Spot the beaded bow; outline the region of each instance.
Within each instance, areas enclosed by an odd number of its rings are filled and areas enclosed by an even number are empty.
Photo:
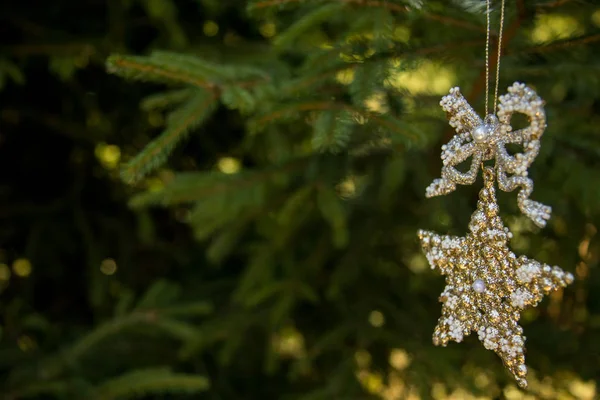
[[[518,194],[518,205],[522,213],[531,219],[537,226],[544,227],[551,214],[551,207],[529,199],[533,189],[533,181],[527,177],[529,167],[539,153],[541,137],[546,126],[545,113],[543,107],[544,103],[535,91],[521,83],[516,82],[508,89],[508,93],[499,97],[497,116],[487,115],[483,121],[468,103],[457,87],[451,89],[449,94],[443,97],[440,104],[447,115],[450,125],[458,132],[442,149],[441,157],[443,162],[440,178],[434,180],[426,189],[426,197],[445,195],[455,190],[457,184],[466,185],[472,184],[477,178],[478,170],[484,161],[494,159],[498,185],[501,190],[508,192],[521,188]],[[529,117],[530,126],[513,131],[509,121],[515,112],[524,114]],[[506,149],[507,144],[521,144],[524,152],[510,155]],[[473,156],[469,170],[465,172],[458,171],[455,166]]]

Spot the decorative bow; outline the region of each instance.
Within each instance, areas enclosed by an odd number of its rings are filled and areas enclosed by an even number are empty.
[[[458,132],[442,149],[441,157],[443,162],[441,178],[435,179],[426,190],[426,197],[445,195],[455,190],[457,184],[466,185],[471,184],[476,180],[479,168],[484,161],[494,159],[499,189],[509,192],[519,187],[518,204],[520,210],[538,226],[544,227],[552,212],[550,207],[529,199],[533,189],[533,181],[527,177],[529,167],[539,153],[541,137],[546,126],[545,112],[543,108],[544,102],[531,88],[517,82],[508,88],[508,94],[499,97],[497,117],[489,114],[483,121],[464,98],[457,87],[451,89],[449,94],[443,97],[440,104],[447,115],[450,125]],[[528,115],[530,126],[513,131],[510,122],[512,115],[516,112]],[[524,151],[513,156],[508,153],[505,146],[511,143],[522,145]],[[472,160],[469,170],[463,173],[454,168],[471,156]]]

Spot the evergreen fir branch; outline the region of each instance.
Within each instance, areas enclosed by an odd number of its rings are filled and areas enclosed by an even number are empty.
[[[277,221],[283,226],[289,226],[295,217],[309,200],[314,191],[315,187],[312,185],[307,185],[295,191],[295,192],[288,196],[285,202],[278,212]]]
[[[189,323],[184,322],[172,319],[162,317],[157,319],[152,323],[152,327],[165,334],[169,337],[173,338],[185,343],[191,340],[201,333],[197,328],[197,327]]]
[[[248,91],[241,87],[233,85],[231,85],[224,88],[221,93],[221,100],[225,106],[231,109],[236,109],[243,113],[248,113],[254,110],[257,105],[257,99]]]
[[[399,119],[392,115],[388,114],[379,115],[373,114],[369,114],[370,121],[381,129],[385,133],[390,133],[390,136],[393,142],[405,144],[415,144],[422,143],[425,138],[423,132],[416,130],[414,126]]]
[[[135,306],[135,310],[141,311],[145,311],[164,306],[170,305],[179,298],[181,291],[180,286],[163,279],[159,279],[150,286]]]
[[[397,139],[407,143],[416,142],[422,137],[421,133],[414,131],[411,127],[392,116],[386,115],[378,115],[346,104],[340,103],[314,101],[314,102],[301,103],[289,105],[258,117],[251,123],[256,126],[262,126],[275,120],[295,115],[301,111],[313,111],[342,110],[357,115],[370,121],[381,128],[392,132]]]
[[[129,205],[135,208],[159,204],[164,205],[211,201],[218,203],[224,198],[233,196],[240,191],[248,189],[255,185],[264,184],[280,176],[288,174],[305,166],[308,158],[297,158],[285,164],[262,170],[246,171],[233,175],[212,172],[180,173],[164,188],[160,191],[143,193],[132,198]]]
[[[352,122],[348,123],[349,116],[345,113],[339,113],[331,111],[322,111],[316,118],[313,128],[313,133],[312,144],[314,149],[318,151],[328,151],[335,154],[345,148],[350,140],[353,126]]]
[[[191,302],[179,305],[175,305],[166,307],[160,307],[160,313],[162,316],[177,317],[191,317],[204,316],[210,314],[215,310],[211,303],[204,301],[198,302]]]
[[[19,67],[12,62],[4,58],[0,58],[0,90],[2,90],[8,80],[9,79],[15,83],[21,85],[25,84],[25,77],[23,73]]]
[[[293,80],[291,80],[282,85],[280,94],[282,98],[296,96],[304,94],[313,94],[313,91],[317,85],[323,85],[329,82],[334,82],[334,79],[337,73],[347,69],[352,70],[354,65],[342,64],[317,74],[310,74],[307,76],[303,76]]]
[[[332,17],[340,12],[344,5],[339,3],[330,3],[317,7],[316,7],[308,13],[304,15],[284,31],[277,35],[273,42],[274,45],[281,48],[288,46],[300,36],[311,29],[315,26],[332,18]]]
[[[218,84],[230,83],[242,81],[254,80],[257,82],[262,82],[270,80],[270,76],[264,71],[258,68],[252,66],[235,64],[229,65],[217,64],[200,58],[194,55],[163,51],[155,51],[151,53],[150,58],[165,65],[171,65],[178,66],[202,76],[209,81]],[[247,86],[250,83],[246,82],[241,85]]]
[[[241,332],[246,332],[248,327],[255,322],[265,312],[249,310],[241,310],[234,308],[217,319],[212,319],[202,324],[199,328],[201,333],[191,340],[184,344],[184,346],[179,352],[179,358],[183,360],[187,360],[202,352],[208,348],[215,348],[215,344],[228,341],[231,338],[238,338],[243,335],[238,334]]]
[[[574,0],[553,0],[546,3],[542,3],[537,5],[538,8],[543,9],[554,8],[562,6],[573,1]]]
[[[384,8],[396,12],[407,12],[407,6],[394,3],[390,1],[378,0],[333,0],[342,3],[364,7]],[[277,6],[280,7],[288,4],[305,2],[305,0],[259,0],[249,5],[249,9],[251,10]]]
[[[343,110],[355,110],[350,106],[340,103],[336,103],[324,101],[313,101],[302,103],[290,104],[260,116],[252,122],[258,125],[263,125],[279,119],[297,115],[298,112],[307,111]]]
[[[424,13],[423,17],[430,20],[443,23],[443,24],[448,25],[459,27],[466,30],[474,31],[482,33],[486,33],[486,27],[476,24],[460,19],[449,16],[437,14],[429,13]],[[481,1],[477,0],[477,3],[481,4]]]
[[[205,230],[202,235],[196,232],[196,238],[201,239],[209,234],[215,232],[218,228],[220,230],[211,241],[206,251],[206,256],[209,261],[214,264],[220,264],[233,249],[245,232],[249,224],[254,218],[258,216],[258,212],[249,212],[242,216],[231,220],[233,222],[225,225],[226,221],[220,220],[221,224],[212,224],[213,228],[211,231]]]
[[[186,84],[209,90],[214,90],[215,84],[206,80],[205,76],[196,73],[195,71],[183,68],[181,65],[160,62],[148,57],[116,55],[111,55],[106,62],[107,71],[128,79],[174,84]]]
[[[145,111],[160,110],[166,109],[177,105],[189,99],[193,95],[195,91],[189,88],[174,90],[151,95],[142,100],[140,104],[141,109]]]
[[[185,137],[188,132],[201,124],[209,117],[216,107],[217,103],[215,98],[211,93],[205,92],[197,92],[192,99],[179,109],[175,110],[168,118],[168,125],[164,132],[150,143],[135,157],[124,166],[121,171],[121,177],[125,182],[132,183],[138,180],[165,162],[169,154],[180,141]]]
[[[164,317],[161,309],[155,309],[142,312],[133,312],[127,315],[115,318],[102,324],[65,350],[62,356],[68,366],[76,363],[101,342],[112,336],[116,335],[130,329],[143,326],[149,326],[155,328],[159,331],[167,334],[182,341],[186,341],[195,336],[197,332],[193,325],[180,321]]]
[[[6,394],[8,399],[26,399],[38,396],[45,395],[62,396],[70,392],[70,387],[69,382],[61,381],[52,381],[50,382],[43,381],[39,382],[28,382],[27,387],[15,389]]]
[[[372,62],[359,65],[354,69],[354,79],[350,84],[348,89],[354,105],[357,106],[363,106],[368,98],[375,92],[381,89],[385,83],[391,66],[386,62]]]
[[[558,50],[569,49],[573,47],[594,43],[600,41],[600,33],[595,33],[586,35],[553,42],[529,48],[518,50],[515,52],[507,52],[507,54],[513,54],[520,55],[524,54],[543,53],[552,52]]]
[[[405,13],[410,9],[405,5],[396,4],[390,1],[380,0],[332,0],[330,1],[358,7],[381,8],[397,13]],[[481,32],[485,32],[485,27],[460,19],[449,16],[438,14],[423,12],[419,15],[433,21],[441,22],[448,25],[455,26],[468,30]],[[248,7],[249,11],[273,7],[282,7],[291,4],[305,3],[305,0],[259,0],[253,3],[250,3]]]
[[[210,386],[209,381],[206,377],[198,375],[175,373],[166,368],[156,368],[152,369],[136,370],[106,381],[97,388],[96,395],[98,399],[107,400],[117,400],[143,397],[153,394],[182,393],[199,393],[208,390]]]
[[[317,192],[317,203],[323,217],[329,224],[332,230],[332,239],[335,247],[342,248],[346,246],[349,240],[349,234],[347,224],[347,212],[343,204],[341,199],[333,189],[322,185]]]
[[[99,326],[82,338],[77,341],[71,346],[67,350],[64,357],[69,363],[73,363],[77,361],[86,353],[98,343],[108,337],[118,333],[126,329],[144,322],[148,317],[147,315],[136,313],[119,318],[114,319]]]

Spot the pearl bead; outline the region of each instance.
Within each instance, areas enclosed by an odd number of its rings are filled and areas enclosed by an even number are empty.
[[[480,126],[476,127],[472,133],[472,136],[475,142],[484,142],[487,137],[488,133],[488,129],[486,125],[478,125]]]
[[[478,280],[475,280],[472,286],[473,290],[478,293],[483,293],[485,290],[485,283],[480,279],[476,279]]]
[[[520,373],[525,374],[527,373],[527,367],[523,364],[518,367]]]

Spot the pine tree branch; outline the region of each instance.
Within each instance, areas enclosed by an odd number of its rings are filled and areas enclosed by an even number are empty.
[[[144,64],[131,59],[132,58],[124,58],[112,55],[108,62],[109,66],[108,68],[109,72],[116,72],[120,69],[128,71],[133,71],[144,74],[158,76],[170,80],[185,83],[212,91],[217,91],[218,87],[215,83],[200,79],[180,71],[175,72],[155,65]]]
[[[269,122],[282,117],[294,111],[313,111],[336,110],[343,110],[358,114],[363,117],[372,120],[381,126],[392,131],[394,131],[406,136],[411,140],[416,141],[417,137],[413,134],[403,130],[399,130],[398,127],[376,114],[365,111],[347,104],[321,101],[323,102],[314,101],[316,102],[310,102],[297,104],[284,109],[280,109],[276,111],[261,117],[255,122],[258,124],[265,124]]]
[[[428,19],[441,22],[447,25],[451,25],[459,27],[466,29],[486,33],[486,28],[476,24],[450,17],[436,14],[424,13],[423,16]]]
[[[292,93],[303,89],[309,87],[313,84],[332,77],[342,71],[356,68],[364,64],[362,63],[344,63],[330,70],[317,75],[311,76],[304,80],[298,81],[291,85],[284,88],[284,92]],[[483,38],[471,41],[454,43],[416,49],[409,54],[416,56],[422,55],[441,54],[449,52],[455,49],[462,49],[469,47],[482,46],[485,42]],[[400,51],[392,50],[393,51],[382,53],[377,53],[371,58],[365,60],[365,62],[376,61],[386,58],[398,57],[398,53],[405,55],[408,53],[404,50]],[[332,56],[339,57],[339,50],[332,51]]]
[[[384,1],[374,0],[335,0],[343,3],[352,4],[369,7],[381,7],[393,11],[400,12],[406,12],[408,7]],[[305,1],[303,0],[265,0],[254,3],[250,6],[257,9],[299,2]]]
[[[339,2],[362,7],[383,8],[393,12],[404,13],[410,10],[407,6],[396,4],[383,0],[334,0]],[[473,30],[486,33],[486,31],[484,27],[465,21],[442,15],[426,13],[422,13],[423,16],[428,19],[459,27],[470,30]],[[252,8],[258,9],[305,1],[303,0],[264,0],[251,5]]]
[[[126,373],[101,384],[97,391],[98,399],[107,400],[113,400],[131,398],[138,398],[144,395],[163,393],[174,393],[181,392],[190,394],[208,390],[210,386],[209,380],[203,376],[180,373],[174,373],[167,369],[148,369],[144,370],[139,370]]]
[[[112,335],[120,332],[130,327],[145,323],[150,323],[156,318],[156,314],[152,312],[148,312],[142,313],[138,312],[107,322],[91,332],[82,338],[69,348],[65,355],[65,359],[69,364],[78,361],[87,351],[106,338]]]
[[[555,8],[571,2],[573,0],[556,0],[556,1],[546,4],[541,4],[537,6],[538,8],[542,9]]]
[[[131,183],[139,179],[165,161],[168,154],[182,138],[191,129],[208,116],[216,99],[213,93],[207,93],[206,97],[200,101],[193,101],[186,107],[181,112],[183,119],[176,122],[167,128],[164,133],[154,140],[132,160],[125,165],[121,171],[121,176],[124,181]]]
[[[540,53],[544,53],[580,45],[593,43],[600,41],[600,33],[595,34],[582,37],[572,38],[566,40],[554,42],[553,43],[537,46],[514,52],[507,52],[507,54],[514,54],[518,55],[523,54]]]
[[[294,159],[288,163],[275,168],[257,172],[231,180],[224,182],[218,182],[210,186],[203,185],[194,187],[194,183],[185,183],[185,190],[174,193],[168,193],[168,204],[197,202],[218,196],[223,196],[232,191],[241,190],[272,179],[275,175],[283,173],[290,173],[301,168],[305,167],[308,158]],[[171,189],[171,186],[166,186],[161,192],[151,193],[144,193],[132,199],[130,205],[133,207],[138,207],[149,203],[156,202],[156,199],[162,199],[162,193]],[[169,185],[173,186],[179,183],[176,179]]]
[[[10,46],[1,48],[0,51],[6,54],[10,54],[16,57],[25,57],[38,55],[59,56],[75,56],[84,54],[89,55],[96,53],[96,49],[94,45],[87,43],[63,43],[59,44],[35,44]]]

